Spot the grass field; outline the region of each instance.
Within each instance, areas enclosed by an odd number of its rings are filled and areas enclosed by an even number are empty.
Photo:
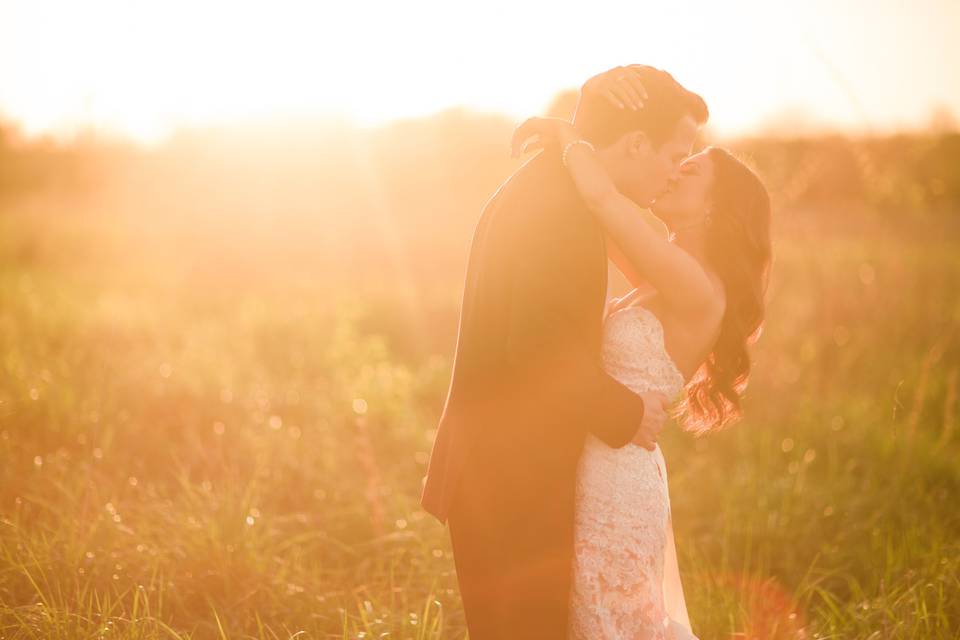
[[[418,508],[420,483],[448,382],[467,235],[450,240],[454,257],[432,268],[400,272],[381,260],[357,276],[368,255],[326,263],[307,249],[302,220],[273,224],[246,218],[237,227],[183,218],[158,222],[125,213],[106,213],[62,199],[5,206],[0,225],[0,638],[463,638],[466,633],[447,530]],[[697,440],[672,428],[664,438],[681,564],[694,630],[703,638],[960,639],[960,385],[960,228],[955,211],[882,212],[837,201],[777,210],[774,271],[766,329],[758,344],[744,421],[721,433]],[[478,214],[476,197],[464,207],[467,221]],[[486,180],[475,191],[486,195],[497,183]]]

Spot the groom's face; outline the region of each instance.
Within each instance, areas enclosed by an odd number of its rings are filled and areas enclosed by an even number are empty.
[[[622,192],[643,207],[648,207],[662,194],[666,191],[671,180],[676,178],[680,165],[691,153],[698,131],[698,126],[694,118],[688,115],[679,120],[672,135],[656,147],[647,136],[640,132],[628,134],[625,146],[625,158],[619,188]]]

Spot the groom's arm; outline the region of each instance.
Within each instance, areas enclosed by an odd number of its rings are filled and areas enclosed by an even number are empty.
[[[543,394],[542,401],[553,407],[566,423],[583,426],[611,447],[620,447],[630,442],[640,427],[644,412],[643,399],[602,370],[599,345],[589,345],[585,339],[590,332],[582,305],[588,304],[593,274],[589,273],[592,247],[578,235],[579,229],[549,211],[516,212],[515,244],[513,248],[507,335],[507,358],[532,374],[531,388]],[[598,308],[596,322],[601,322]]]

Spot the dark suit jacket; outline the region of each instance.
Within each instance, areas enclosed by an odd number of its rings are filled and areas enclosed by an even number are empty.
[[[643,416],[642,399],[601,370],[602,317],[607,287],[607,258],[603,233],[592,213],[588,211],[555,150],[549,149],[532,158],[507,179],[486,204],[475,231],[468,262],[452,376],[422,489],[421,506],[444,523],[459,486],[465,479],[496,495],[495,502],[507,511],[535,518],[536,505],[554,495],[566,504],[572,499],[577,463],[588,430],[612,447],[621,447],[633,438]]]

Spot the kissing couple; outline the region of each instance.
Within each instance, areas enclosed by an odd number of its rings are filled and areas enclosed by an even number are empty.
[[[718,429],[741,417],[741,401],[751,368],[748,346],[760,335],[771,259],[770,197],[756,174],[723,148],[709,147],[691,155],[699,130],[709,117],[706,102],[663,70],[630,64],[597,75],[583,85],[572,123],[558,118],[531,118],[515,129],[513,153],[538,151],[499,187],[483,208],[470,248],[452,376],[421,493],[421,507],[448,525],[470,640],[538,639],[605,640],[695,639],[683,595],[674,541],[665,461],[657,440],[668,418],[697,435]],[[607,299],[608,259],[634,288],[622,298]],[[643,219],[647,207],[668,228],[666,239]]]

